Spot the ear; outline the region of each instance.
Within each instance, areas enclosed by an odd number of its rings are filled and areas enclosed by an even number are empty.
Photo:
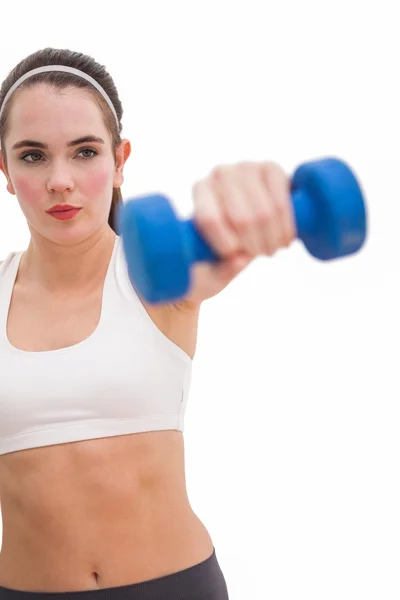
[[[3,151],[0,150],[0,169],[5,175],[7,180],[7,184],[6,188],[9,192],[10,194],[15,195],[15,191],[13,187],[12,183],[7,171],[4,160]]]
[[[123,171],[124,165],[126,161],[129,157],[131,152],[131,145],[128,139],[123,139],[116,151],[116,164],[114,178],[113,187],[117,188],[121,187],[124,180]]]

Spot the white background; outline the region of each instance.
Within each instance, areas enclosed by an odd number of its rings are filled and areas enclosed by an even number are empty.
[[[327,264],[311,258],[299,241],[273,258],[259,257],[219,295],[203,304],[185,429],[187,484],[192,507],[211,534],[232,600],[313,600],[398,599],[400,594],[399,385],[397,370],[399,341],[399,148],[400,128],[399,59],[400,43],[395,1],[363,2],[354,0],[318,1],[148,1],[127,3],[19,2],[1,8],[0,80],[25,56],[45,46],[74,49],[91,55],[108,69],[117,84],[124,107],[123,136],[131,140],[132,154],[125,168],[124,198],[160,190],[171,198],[184,218],[192,212],[192,183],[206,176],[215,165],[248,160],[275,160],[290,174],[300,163],[330,155],[350,163],[364,189],[368,205],[369,232],[367,244],[359,254]],[[7,192],[5,176],[0,177],[0,260],[29,244],[29,230],[16,198]]]

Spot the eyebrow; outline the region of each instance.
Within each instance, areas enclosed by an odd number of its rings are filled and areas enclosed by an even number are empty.
[[[25,147],[33,147],[43,149],[48,149],[48,145],[41,142],[27,139],[16,143],[12,146],[12,150],[16,150]],[[105,143],[103,139],[99,137],[91,135],[87,135],[80,138],[71,141],[67,143],[67,147],[70,147],[84,143],[91,142],[95,142],[104,144]]]

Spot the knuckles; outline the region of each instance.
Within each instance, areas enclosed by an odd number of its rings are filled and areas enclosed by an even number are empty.
[[[231,216],[230,219],[236,229],[240,232],[247,232],[253,225],[255,223],[255,219],[249,216],[243,217],[245,216]]]
[[[275,211],[272,209],[268,210],[264,209],[265,210],[260,210],[256,212],[255,217],[256,222],[262,225],[267,226],[272,222],[275,220]]]
[[[203,229],[212,231],[216,234],[226,228],[228,223],[233,226],[238,234],[244,234],[261,225],[267,228],[286,217],[290,208],[290,188],[289,179],[283,168],[277,163],[273,161],[257,162],[244,161],[232,164],[221,164],[214,167],[206,178],[197,181],[193,184],[192,189],[196,207],[196,218],[199,224]],[[224,210],[221,201],[221,192],[225,192],[225,201],[229,202],[230,194],[239,194],[243,200],[243,212],[236,214],[231,209],[229,213],[229,206]],[[267,200],[264,207],[260,201],[257,207],[247,210],[246,199],[251,193],[252,188],[259,198],[264,193]],[[295,236],[295,230],[291,229],[282,233],[280,247],[289,247]],[[267,254],[272,256],[278,248],[271,248]]]

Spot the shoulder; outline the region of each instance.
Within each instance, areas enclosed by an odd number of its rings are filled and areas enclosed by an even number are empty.
[[[197,328],[200,306],[188,301],[184,300],[180,302],[163,304],[151,304],[146,301],[135,287],[129,276],[129,271],[125,254],[121,243],[120,243],[117,256],[117,277],[122,293],[128,297],[136,296],[143,308],[154,324],[162,333],[193,359],[195,349],[197,334]]]
[[[179,347],[193,360],[196,350],[198,329],[200,306],[199,304],[195,305],[191,303],[184,302],[173,304],[167,304],[159,306],[147,304],[141,299],[143,305],[149,316],[160,331],[168,338]]]
[[[141,297],[141,301],[149,314],[163,316],[170,321],[173,320],[181,321],[183,319],[187,321],[188,319],[196,321],[199,316],[201,303],[195,304],[191,302],[182,301],[182,302],[159,305],[148,304]]]

